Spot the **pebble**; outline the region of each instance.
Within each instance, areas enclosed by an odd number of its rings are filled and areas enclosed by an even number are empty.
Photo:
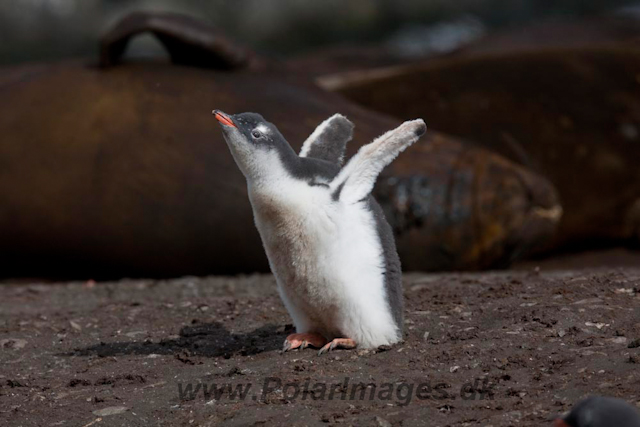
[[[594,326],[598,329],[601,329],[606,326],[610,326],[610,324],[601,323],[585,322],[585,325],[588,326]]]
[[[514,418],[516,418],[518,419],[522,417],[522,412],[520,411],[511,411],[505,414],[506,417]]]
[[[628,348],[636,348],[640,347],[640,339],[635,339],[628,344]]]
[[[94,415],[99,416],[108,416],[121,414],[129,410],[127,409],[129,408],[122,406],[116,406],[112,407],[109,407],[94,411],[93,412]]]
[[[603,300],[599,298],[591,298],[587,299],[583,299],[573,303],[573,305],[574,305],[595,304],[603,302]]]
[[[392,425],[389,421],[379,416],[376,416],[374,419],[379,427],[391,427]]]
[[[69,321],[71,322],[69,322],[72,328],[77,331],[81,331],[82,329],[82,327],[76,322],[72,320]]]
[[[21,349],[25,347],[27,343],[27,341],[23,339],[11,338],[7,339],[0,340],[0,348],[7,349]]]
[[[146,331],[131,331],[133,332],[128,332],[124,334],[126,336],[130,338],[134,338],[138,335],[143,335],[147,333]]]

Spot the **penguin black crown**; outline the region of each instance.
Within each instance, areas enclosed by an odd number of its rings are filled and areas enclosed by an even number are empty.
[[[254,218],[282,299],[295,324],[297,333],[288,336],[284,343],[283,351],[310,346],[320,348],[319,354],[338,348],[370,348],[397,343],[402,338],[403,306],[401,268],[391,228],[371,193],[378,175],[396,156],[426,132],[426,125],[421,119],[406,122],[364,146],[342,167],[346,144],[352,137],[354,125],[343,116],[336,114],[320,124],[304,143],[300,153],[296,154],[277,128],[257,113],[229,115],[214,109],[215,118],[221,123],[224,137],[239,168],[246,177]]]

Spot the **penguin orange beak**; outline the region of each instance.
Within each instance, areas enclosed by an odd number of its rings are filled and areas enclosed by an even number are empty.
[[[229,116],[219,110],[213,110],[213,113],[215,117],[221,124],[232,127],[237,128],[237,127],[233,122]]]

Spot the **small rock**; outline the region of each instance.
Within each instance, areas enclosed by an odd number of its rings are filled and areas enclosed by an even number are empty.
[[[505,414],[507,417],[520,419],[522,416],[522,412],[520,411],[511,411]]]
[[[606,326],[610,326],[610,324],[601,323],[585,322],[585,325],[588,326],[594,326],[598,329],[601,329]]]
[[[627,338],[625,337],[617,337],[610,339],[610,341],[615,344],[624,344],[627,342]]]
[[[429,331],[426,331],[423,336],[423,340],[426,341],[428,340],[430,333]]]
[[[27,343],[27,341],[23,339],[9,338],[10,339],[6,339],[0,340],[0,348],[7,349],[21,349],[25,347]]]
[[[133,332],[128,332],[124,334],[126,336],[130,338],[134,338],[138,335],[143,335],[147,333],[146,331],[131,331]]]
[[[5,383],[6,383],[6,385],[12,388],[17,387],[25,387],[27,386],[17,380],[15,380],[7,379]]]
[[[234,366],[225,374],[226,376],[231,377],[238,375],[245,375],[245,374],[241,369],[236,366]]]
[[[103,417],[106,416],[116,415],[121,414],[129,410],[128,409],[127,407],[119,406],[115,406],[113,407],[109,407],[94,411],[93,412],[94,415]]]
[[[455,365],[457,366],[453,366],[449,369],[451,374],[452,373],[453,373],[459,370],[460,366]]]
[[[374,419],[379,427],[391,427],[392,425],[390,422],[383,418],[379,416],[376,416]]]
[[[71,322],[69,322],[72,328],[77,331],[81,331],[82,329],[82,327],[76,322],[72,320],[69,321]]]
[[[589,298],[587,299],[580,300],[578,301],[573,303],[573,305],[595,304],[597,304],[603,302],[603,300],[599,298]]]

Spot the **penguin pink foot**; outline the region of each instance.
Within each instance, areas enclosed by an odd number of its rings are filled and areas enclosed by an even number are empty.
[[[283,352],[299,348],[301,350],[309,346],[320,348],[324,346],[327,341],[322,335],[315,333],[296,333],[288,336],[285,340],[283,346]]]
[[[337,348],[348,349],[353,349],[357,347],[356,343],[353,339],[347,338],[336,338],[330,342],[325,345],[319,350],[318,355],[321,355],[327,352],[329,352]]]

